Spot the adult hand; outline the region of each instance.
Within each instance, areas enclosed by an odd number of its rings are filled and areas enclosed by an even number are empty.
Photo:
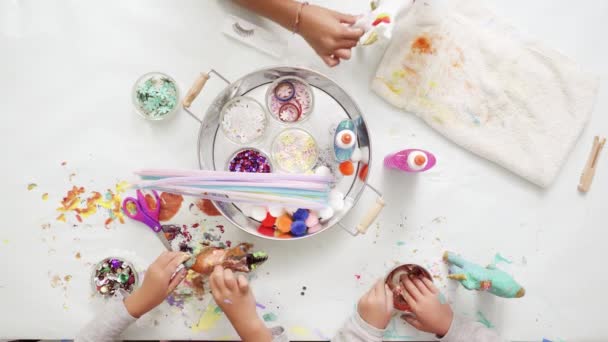
[[[165,251],[151,264],[145,274],[142,286],[134,291],[131,295],[124,300],[125,306],[131,316],[138,318],[160,304],[177,286],[186,276],[186,269],[179,270],[172,279],[172,277],[179,265],[190,258],[190,254],[179,252],[171,252]]]
[[[357,45],[359,38],[363,35],[364,31],[359,28],[351,28],[350,25],[354,24],[357,18],[354,16],[341,13],[318,6],[312,5],[307,5],[302,8],[298,30],[299,33],[323,60],[328,66],[332,67],[338,65],[341,59],[349,60],[351,56],[351,48]]]

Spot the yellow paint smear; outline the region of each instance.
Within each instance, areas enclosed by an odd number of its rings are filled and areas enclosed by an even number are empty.
[[[290,332],[301,337],[308,337],[312,335],[309,329],[299,326],[293,326],[295,327],[291,327]]]
[[[192,326],[192,332],[205,332],[210,330],[217,325],[218,321],[222,318],[222,311],[217,309],[219,308],[215,305],[209,305],[198,321],[198,323]]]

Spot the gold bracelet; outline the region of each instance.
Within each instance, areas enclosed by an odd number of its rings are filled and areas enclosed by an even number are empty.
[[[298,32],[300,21],[301,23],[301,15],[303,8],[310,4],[306,1],[302,2],[301,2],[298,10],[296,15],[295,22],[293,28],[293,32],[294,34]]]

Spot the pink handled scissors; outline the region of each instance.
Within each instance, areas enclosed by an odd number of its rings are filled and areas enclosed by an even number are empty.
[[[154,231],[165,247],[170,251],[172,250],[171,244],[167,239],[162,229],[162,227],[159,221],[160,207],[160,198],[156,191],[152,190],[154,197],[155,208],[150,208],[144,195],[141,190],[137,190],[137,198],[131,197],[125,198],[122,204],[123,212],[130,218],[141,222],[145,224],[153,231]]]

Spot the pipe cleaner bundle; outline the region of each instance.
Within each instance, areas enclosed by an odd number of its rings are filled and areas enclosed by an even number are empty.
[[[132,183],[136,188],[147,190],[153,190],[203,198],[215,201],[257,205],[261,206],[280,205],[287,207],[315,209],[327,208],[329,192],[334,180],[332,176],[293,174],[264,173],[240,173],[199,170],[167,170],[148,169],[135,172],[142,180]]]

